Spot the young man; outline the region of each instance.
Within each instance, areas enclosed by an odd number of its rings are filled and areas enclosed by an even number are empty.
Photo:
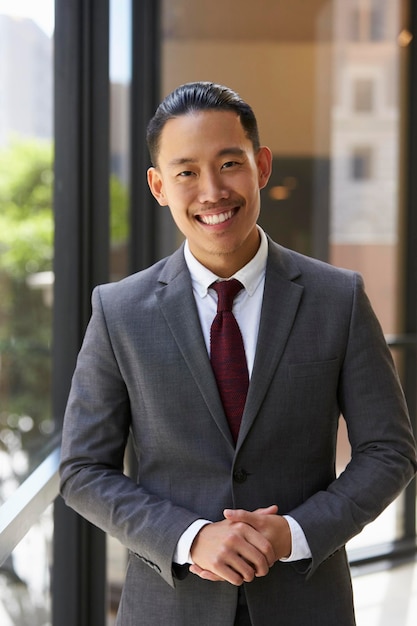
[[[62,451],[62,492],[68,504],[99,527],[117,537],[131,551],[117,625],[228,626],[247,624],[254,626],[351,626],[355,623],[349,570],[343,545],[375,517],[399,494],[416,470],[415,446],[403,397],[386,343],[358,275],[302,256],[271,241],[257,225],[260,208],[260,190],[268,183],[272,159],[270,150],[259,143],[256,120],[250,107],[228,88],[210,83],[192,83],[177,88],[159,107],[148,128],[148,143],[153,165],[148,172],[149,188],[161,206],[167,206],[187,241],[172,256],[118,283],[94,289],[93,313],[78,360],[65,418]],[[211,329],[224,282],[236,278],[241,284],[233,302],[233,316],[218,304],[224,330],[231,323],[243,348],[244,372],[231,379],[236,365],[229,360],[220,375],[216,331]],[[335,476],[336,433],[341,412],[346,419],[352,451],[352,461],[340,477]],[[133,438],[139,468],[136,482],[123,475],[123,459],[129,431]]]

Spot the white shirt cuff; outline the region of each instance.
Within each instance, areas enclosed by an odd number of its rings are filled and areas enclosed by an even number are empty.
[[[212,522],[202,519],[198,519],[189,526],[180,537],[175,550],[173,558],[174,564],[183,565],[187,563],[192,564],[193,562],[191,558],[190,552],[192,544],[196,536],[203,526],[204,526]]]
[[[289,525],[292,539],[292,551],[289,557],[280,559],[279,561],[288,562],[311,558],[312,555],[305,535],[300,525],[291,516],[286,515],[282,516],[286,519]]]

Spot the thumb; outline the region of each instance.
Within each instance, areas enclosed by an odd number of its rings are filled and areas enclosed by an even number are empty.
[[[246,514],[251,512],[240,509],[239,510],[233,509],[225,509],[223,512],[224,517],[232,521],[235,520],[241,520]],[[259,508],[252,512],[252,513],[264,515],[276,515],[278,511],[278,505],[272,505],[265,508]]]
[[[272,505],[266,508],[260,508],[254,511],[254,513],[265,515],[276,515],[278,512],[278,506],[276,505]]]

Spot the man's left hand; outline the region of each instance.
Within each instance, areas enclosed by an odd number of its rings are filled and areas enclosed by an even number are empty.
[[[288,523],[284,517],[277,515],[279,508],[275,505],[265,508],[261,508],[251,512],[241,509],[226,509],[223,513],[226,519],[235,522],[243,522],[251,526],[271,542],[275,553],[276,560],[289,557],[292,551],[291,532]]]

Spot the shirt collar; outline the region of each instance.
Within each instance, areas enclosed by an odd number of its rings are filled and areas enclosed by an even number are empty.
[[[263,230],[258,225],[258,230],[260,234],[260,246],[255,256],[242,268],[235,273],[231,278],[236,278],[242,283],[249,296],[252,296],[264,276],[267,262],[268,248],[267,238]],[[186,239],[184,249],[184,254],[186,263],[191,276],[193,287],[197,292],[201,298],[205,297],[211,284],[217,280],[222,280],[216,275],[199,262],[190,251],[188,242]]]

